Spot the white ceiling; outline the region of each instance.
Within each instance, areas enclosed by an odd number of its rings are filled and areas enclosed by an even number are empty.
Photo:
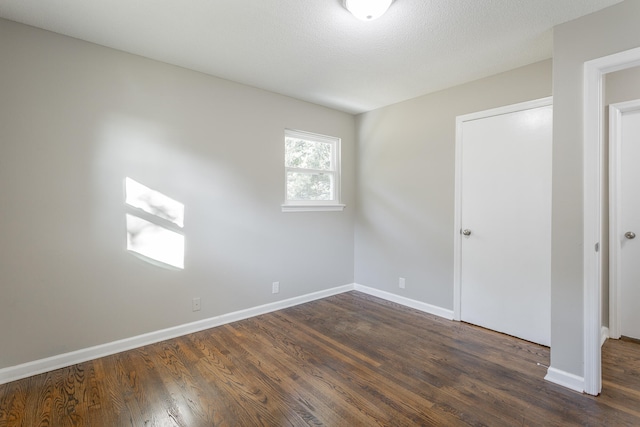
[[[363,22],[356,19],[342,7],[342,0],[0,0],[0,17],[42,28],[117,49],[352,113],[360,113],[548,58],[552,55],[552,27],[619,2],[622,0],[395,0],[386,15],[375,21]]]

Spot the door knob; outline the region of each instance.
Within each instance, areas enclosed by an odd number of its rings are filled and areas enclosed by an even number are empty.
[[[462,230],[462,234],[465,236],[470,236],[471,234],[471,230],[467,229],[463,229],[465,230]],[[634,236],[635,238],[635,235]]]
[[[636,235],[634,232],[628,231],[630,232],[626,232],[624,236],[628,239],[633,239],[637,236]]]

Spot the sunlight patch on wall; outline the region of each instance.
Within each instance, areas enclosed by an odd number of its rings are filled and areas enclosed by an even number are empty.
[[[126,193],[126,203],[131,206],[142,210],[150,214],[154,215],[172,222],[180,227],[184,227],[184,205],[176,201],[157,191],[151,189],[143,185],[128,177],[125,179]]]
[[[180,269],[184,269],[184,235],[182,229],[184,225],[184,205],[157,191],[149,188],[128,177],[125,180],[125,202],[129,213],[126,214],[127,238],[127,249],[154,264],[164,266],[171,266]]]

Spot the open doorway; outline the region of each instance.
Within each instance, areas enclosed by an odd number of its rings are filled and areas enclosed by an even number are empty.
[[[636,259],[640,257],[640,239],[635,240],[635,233],[640,233],[640,226],[636,218],[640,217],[640,212],[636,212],[637,200],[637,183],[640,179],[637,175],[637,165],[640,161],[640,145],[636,141],[640,140],[640,67],[634,67],[604,75],[605,137],[605,149],[603,153],[603,181],[607,181],[603,187],[603,252],[602,299],[603,341],[606,336],[617,339],[622,336],[640,339],[640,291],[636,286],[638,272]]]
[[[605,125],[605,95],[606,75],[640,66],[640,47],[594,60],[585,63],[584,94],[584,221],[584,391],[595,396],[602,390],[602,359],[601,346],[603,338],[603,295],[604,289],[603,270],[606,263],[601,246],[608,228],[603,212],[607,203],[603,189],[606,183],[604,167],[606,142],[604,129]]]

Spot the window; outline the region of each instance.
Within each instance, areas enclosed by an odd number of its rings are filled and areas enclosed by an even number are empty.
[[[184,225],[184,205],[157,191],[151,189],[127,177],[125,181],[125,201],[128,213],[126,215],[127,237],[127,249],[141,258],[156,265],[174,267],[184,269],[184,235],[182,230]]]
[[[341,210],[345,207],[340,202],[340,139],[332,137],[288,129],[285,132],[285,173],[286,177],[285,202],[282,206],[283,211],[308,211]]]

